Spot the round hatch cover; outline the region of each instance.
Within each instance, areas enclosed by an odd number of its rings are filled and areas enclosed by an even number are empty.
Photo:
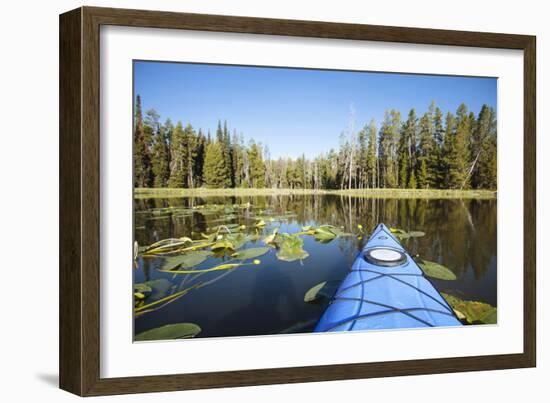
[[[401,251],[390,248],[381,247],[369,249],[364,253],[364,257],[367,262],[377,265],[381,266],[390,267],[398,266],[402,264],[406,261],[406,255]]]

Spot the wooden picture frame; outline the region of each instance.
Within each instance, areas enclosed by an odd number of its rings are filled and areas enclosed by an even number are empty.
[[[535,308],[536,242],[536,155],[535,140],[536,126],[536,40],[535,36],[320,22],[102,8],[82,7],[60,15],[60,388],[84,396],[147,392],[334,380],[531,367],[536,365],[536,312]],[[101,25],[111,25],[309,37],[508,49],[518,49],[524,52],[524,246],[524,316],[523,353],[419,360],[249,370],[120,378],[100,378],[99,258],[100,232],[100,174],[99,119],[100,29]]]

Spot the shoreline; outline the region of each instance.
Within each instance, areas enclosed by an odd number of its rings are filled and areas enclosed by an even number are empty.
[[[491,190],[466,190],[444,189],[348,189],[341,190],[289,189],[259,188],[233,188],[219,189],[197,188],[134,188],[134,199],[157,198],[192,197],[241,196],[239,197],[254,196],[310,195],[335,195],[353,197],[376,198],[398,198],[421,199],[497,199],[497,191]]]

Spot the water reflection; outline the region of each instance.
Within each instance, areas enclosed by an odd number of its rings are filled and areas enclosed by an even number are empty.
[[[157,217],[142,212],[152,209],[167,207],[190,207],[207,204],[228,205],[250,203],[250,208],[226,222],[243,223],[259,209],[269,209],[281,214],[291,212],[296,214],[281,226],[281,231],[298,232],[302,226],[326,224],[341,226],[348,232],[358,233],[358,224],[362,225],[367,235],[380,221],[391,227],[425,231],[426,237],[412,238],[403,243],[410,253],[431,261],[436,261],[450,268],[458,276],[456,281],[432,281],[438,289],[466,299],[481,301],[496,306],[497,200],[453,199],[381,199],[326,195],[285,195],[277,196],[137,199],[134,202],[135,216],[135,239],[143,246],[165,238],[188,236],[197,239],[216,225],[223,223],[223,219],[215,215],[198,213],[161,215]],[[199,324],[203,328],[202,337],[272,334],[305,322],[311,328],[325,307],[303,303],[303,296],[310,287],[324,280],[343,279],[366,238],[340,238],[324,246],[305,236],[304,248],[311,255],[302,262],[281,262],[272,253],[263,257],[259,268],[241,268],[223,273],[207,274],[200,278],[205,284],[174,303],[155,312],[136,318],[135,325],[136,332],[169,323],[187,321]],[[155,270],[161,262],[154,259],[140,259],[138,268],[135,272],[135,282],[171,277]],[[178,285],[179,289],[185,288],[186,283]],[[186,278],[187,284],[196,280]],[[269,225],[264,232],[272,231]]]

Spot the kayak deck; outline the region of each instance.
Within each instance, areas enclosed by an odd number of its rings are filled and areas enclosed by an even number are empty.
[[[317,325],[314,331],[319,332],[409,328],[445,326],[461,326],[462,324],[456,317],[453,310],[425,276],[419,267],[385,225],[379,224],[356,259],[349,273],[339,288]],[[387,263],[384,258],[391,262]]]

